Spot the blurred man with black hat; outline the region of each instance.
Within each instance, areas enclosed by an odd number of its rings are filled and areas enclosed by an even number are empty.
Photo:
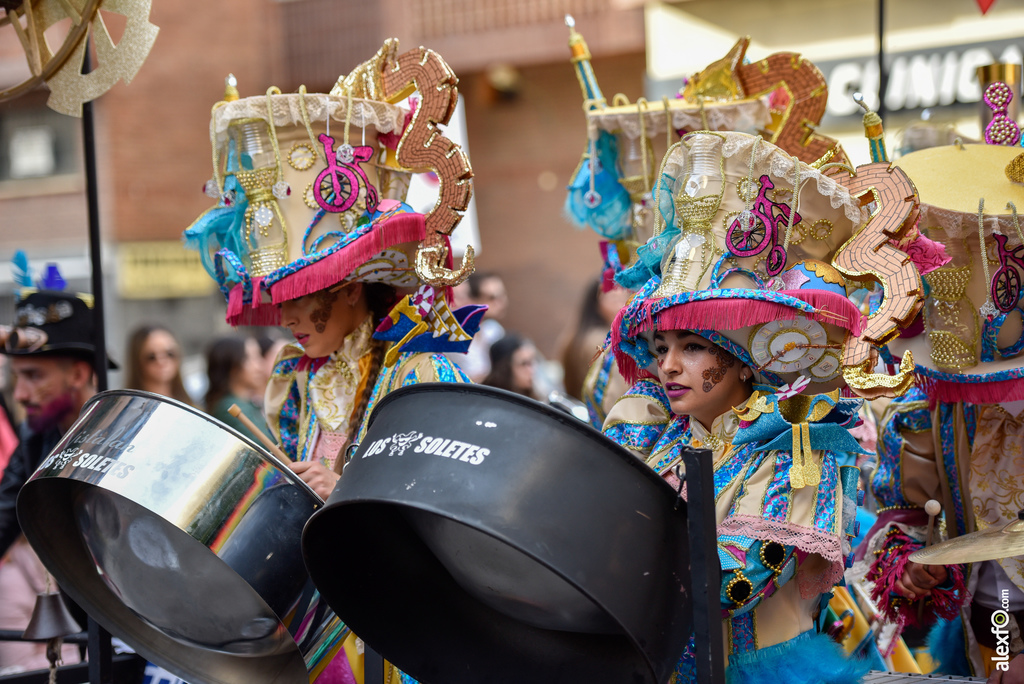
[[[96,354],[91,296],[52,290],[22,290],[12,326],[0,326],[0,353],[8,355],[14,378],[14,399],[25,408],[26,419],[19,429],[19,443],[0,479],[0,558],[7,558],[0,568],[0,626],[4,629],[22,629],[27,625],[37,594],[48,586],[45,571],[27,542],[22,539],[16,512],[16,501],[21,488],[76,420],[84,404],[96,391],[94,364]],[[47,667],[46,645],[14,642],[0,642],[0,668],[13,672]],[[61,656],[65,663],[78,662],[77,648],[64,646]],[[69,606],[82,625],[86,615],[75,606]]]
[[[20,443],[0,481],[0,558],[22,532],[16,516],[16,499],[21,488],[77,418],[84,404],[96,391],[94,360],[96,352],[91,296],[42,290],[23,295],[16,307],[14,326],[0,326],[0,353],[9,355],[14,377],[14,399],[25,408],[26,420],[19,430]]]

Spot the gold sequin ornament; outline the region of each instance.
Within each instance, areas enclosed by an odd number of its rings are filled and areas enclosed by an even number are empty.
[[[244,217],[246,242],[249,247],[250,272],[257,277],[262,277],[287,264],[287,238],[286,223],[278,202],[290,193],[290,189],[284,181],[281,166],[281,158],[272,113],[270,96],[280,91],[272,87],[266,92],[267,119],[254,118],[234,120],[229,127],[229,135],[234,140],[240,155],[248,158],[252,170],[240,170],[235,173],[236,178],[246,194],[247,205]]]
[[[821,481],[821,464],[816,462],[810,442],[809,424],[805,422],[792,425],[792,436],[793,448],[792,452],[793,464],[791,472],[791,484],[794,489],[806,486],[816,487]],[[795,469],[799,469],[798,477],[799,483],[792,473]]]
[[[812,224],[810,232],[813,237],[818,240],[823,241],[830,237],[834,226],[828,219],[819,219]]]
[[[714,147],[713,138],[701,136],[695,139],[687,160],[690,169],[681,191],[674,199],[677,218],[682,234],[669,253],[667,262],[663,267],[662,283],[652,295],[653,298],[667,297],[696,289],[707,270],[711,267],[718,252],[714,239],[712,221],[719,209],[724,193],[724,160]],[[720,189],[716,195],[698,195],[705,185],[716,178],[720,181]],[[717,169],[714,162],[717,155]]]
[[[287,160],[290,166],[297,171],[305,171],[311,168],[317,159],[317,154],[314,148],[307,142],[297,142],[292,145],[287,156]]]
[[[447,248],[443,245],[436,245],[432,246],[420,246],[416,252],[415,261],[415,272],[420,279],[436,288],[453,287],[465,281],[475,269],[474,257],[475,253],[472,245],[467,245],[460,269],[452,271],[443,266],[447,257]]]
[[[816,240],[823,241],[830,237],[834,226],[832,222],[824,218],[816,221],[808,226],[805,222],[801,222],[792,227],[790,235],[790,245],[796,245],[801,243],[809,236]]]
[[[980,319],[977,311],[966,294],[972,277],[972,257],[968,251],[969,264],[961,267],[942,267],[922,277],[930,288],[931,298],[926,302],[925,316],[932,359],[937,368],[947,371],[958,372],[974,366],[978,363],[978,346],[980,339]]]
[[[1021,153],[1012,159],[1010,163],[1005,168],[1005,175],[1011,182],[1020,183],[1024,183],[1024,153]]]
[[[901,360],[897,374],[893,375],[873,372],[873,364],[870,358],[858,364],[850,366],[843,366],[843,377],[849,387],[864,396],[867,392],[871,398],[878,396],[902,396],[914,383],[914,364],[912,352],[908,350],[904,354]]]
[[[311,182],[307,184],[302,196],[304,202],[311,210],[318,211],[320,206],[316,203],[313,191],[313,183]]]
[[[746,46],[743,40],[734,45],[726,56],[713,62],[701,72],[693,76],[687,83],[682,92],[683,99],[690,103],[701,102],[705,99],[716,101],[735,101],[745,96],[743,87],[737,76],[737,70],[741,65]]]

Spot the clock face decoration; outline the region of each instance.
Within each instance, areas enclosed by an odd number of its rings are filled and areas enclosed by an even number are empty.
[[[842,370],[841,358],[838,351],[832,350],[826,350],[820,359],[808,369],[813,382],[827,382],[833,380],[841,374]]]
[[[806,370],[814,381],[821,382],[834,378],[841,369],[838,354],[826,348],[829,342],[826,331],[821,324],[811,319],[798,315],[795,320],[772,321],[756,327],[751,334],[749,346],[752,359],[759,367],[777,373],[789,373]]]

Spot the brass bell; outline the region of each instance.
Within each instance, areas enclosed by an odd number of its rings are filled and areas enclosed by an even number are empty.
[[[82,629],[72,616],[59,592],[38,594],[31,618],[22,635],[24,639],[34,641],[44,641],[81,632]]]

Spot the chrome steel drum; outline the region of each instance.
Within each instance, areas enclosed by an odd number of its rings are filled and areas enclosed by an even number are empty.
[[[169,399],[138,391],[102,392],[87,403],[80,418],[19,493],[18,519],[33,548],[64,590],[102,625],[150,660],[194,684],[294,683],[308,681],[305,660],[281,620],[294,608],[308,579],[300,554],[301,527],[322,502],[308,486],[255,443],[199,411]]]
[[[446,384],[420,384],[391,392],[373,411],[367,433],[324,508],[312,516],[303,532],[303,550],[312,579],[325,599],[352,630],[396,666],[425,684],[544,683],[613,682],[617,684],[664,684],[691,633],[688,550],[685,505],[678,506],[676,493],[639,460],[576,418],[521,396],[488,387]]]

